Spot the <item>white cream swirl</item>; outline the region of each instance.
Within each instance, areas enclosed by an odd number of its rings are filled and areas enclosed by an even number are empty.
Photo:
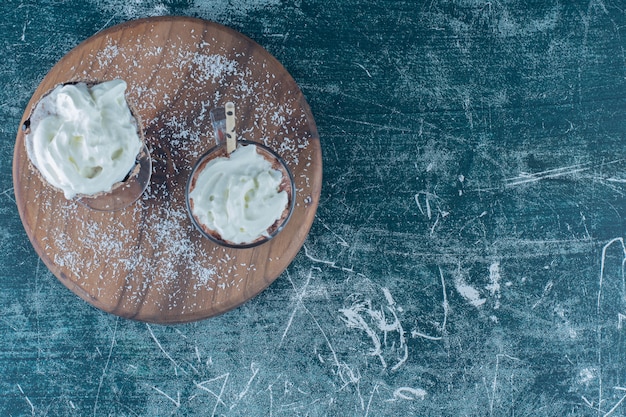
[[[30,117],[30,132],[26,136],[26,144],[29,158],[47,182],[63,191],[66,198],[70,199],[78,194],[89,195],[110,191],[115,184],[123,180],[133,167],[137,156],[143,146],[136,122],[125,99],[126,82],[118,79],[90,86],[84,83],[60,85],[39,101]]]
[[[222,240],[238,244],[250,243],[263,236],[268,236],[268,229],[281,217],[288,204],[288,195],[286,191],[279,191],[283,175],[281,171],[272,168],[272,164],[258,153],[256,145],[241,145],[227,157],[219,157],[208,162],[197,176],[194,186],[189,195],[192,205],[192,213],[200,223],[219,234]]]

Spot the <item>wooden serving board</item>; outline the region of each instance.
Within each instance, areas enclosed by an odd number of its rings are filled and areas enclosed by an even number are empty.
[[[100,309],[126,318],[159,323],[180,323],[211,317],[238,306],[261,292],[283,272],[303,245],[314,218],[321,190],[322,162],[318,133],[308,105],[298,86],[282,65],[260,46],[240,33],[214,23],[186,17],[162,17],[131,21],[100,32],[74,48],[53,67],[35,91],[24,113],[22,123],[28,119],[33,107],[43,95],[58,84],[73,81],[101,81],[122,77],[128,84],[127,97],[142,121],[153,164],[151,183],[141,199],[125,209],[113,212],[98,212],[64,198],[63,194],[42,181],[28,161],[21,128],[17,135],[13,165],[14,186],[18,209],[26,231],[37,253],[59,280],[78,296]],[[273,148],[285,159],[296,181],[296,205],[290,222],[280,234],[268,243],[249,249],[230,249],[216,246],[194,229],[186,211],[184,189],[193,164],[214,142],[209,113],[211,108],[224,105],[228,100],[237,103],[237,131],[240,138],[263,143]]]

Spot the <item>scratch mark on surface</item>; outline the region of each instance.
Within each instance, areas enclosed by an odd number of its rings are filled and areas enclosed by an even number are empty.
[[[421,388],[401,387],[395,390],[393,394],[393,399],[390,401],[401,400],[408,400],[410,401],[419,399],[422,400],[426,398],[427,392]]]
[[[544,287],[541,297],[535,302],[531,308],[531,310],[534,310],[542,301],[545,297],[551,290],[554,284],[552,281],[548,281]]]
[[[445,281],[442,268],[439,266],[439,271],[442,287],[443,300],[442,302],[444,314],[440,330],[443,335],[446,332],[447,320],[449,313],[449,303],[447,297],[447,293]],[[437,341],[442,340],[442,336],[431,336],[423,333],[416,330],[411,331],[411,337],[415,338],[420,337],[429,340]]]
[[[598,415],[600,415],[601,411],[600,409],[594,406],[593,401],[588,400],[585,396],[581,396],[581,398],[587,407],[588,407],[598,412]]]
[[[302,303],[302,299],[303,299],[310,282],[313,275],[313,269],[312,267],[307,276],[306,282],[302,286],[302,290],[298,291],[295,284],[289,275],[288,276],[289,281],[291,285],[296,293],[296,305],[292,311],[287,322],[285,329],[278,345],[278,347],[282,346],[284,340],[288,333],[292,323],[293,323],[293,319]]]
[[[386,338],[387,332],[392,331],[397,331],[399,335],[400,343],[400,348],[403,349],[403,355],[395,365],[391,368],[392,372],[398,369],[408,360],[408,346],[406,342],[405,336],[405,332],[396,313],[395,302],[392,297],[388,289],[383,287],[383,291],[387,300],[389,305],[388,309],[392,314],[394,318],[394,322],[390,324],[387,323],[383,316],[382,321],[386,325],[382,327]]]
[[[2,194],[3,195],[10,199],[11,201],[15,203],[16,201],[14,197],[10,194],[13,193],[14,188],[10,188],[8,189],[3,191]]]
[[[430,204],[430,199],[432,198],[437,199],[437,196],[429,192],[423,191],[419,191],[414,197],[419,210],[422,215],[425,215],[428,219],[432,219],[432,210]],[[420,197],[424,198],[425,207],[422,207],[422,204],[420,202]]]
[[[609,177],[610,178],[594,178],[600,181],[613,182],[615,183],[626,184],[626,179]]]
[[[336,351],[328,338],[328,337],[321,326],[318,321],[315,317],[309,310],[306,306],[302,305],[304,309],[313,320],[316,326],[320,331],[326,342],[328,346],[331,351],[334,361],[335,365],[340,368],[340,363],[337,356]]]
[[[324,116],[344,122],[352,123],[367,126],[371,128],[376,128],[380,130],[392,132],[409,133],[419,133],[409,128],[403,128],[390,125],[386,125],[377,123],[369,122],[355,119],[347,118],[331,114],[325,114]]]
[[[24,392],[20,384],[17,384],[17,386],[22,395],[24,395],[24,397],[26,401],[30,407],[32,416],[35,416],[35,408],[33,404],[26,394]]]
[[[160,394],[174,403],[177,408],[179,408],[181,404],[180,397],[180,393],[181,392],[177,391],[177,398],[176,400],[174,399],[163,391],[156,387],[157,386],[152,386],[152,388]]]
[[[496,303],[493,309],[498,309],[500,306],[500,288],[501,290],[500,282],[501,278],[500,269],[500,264],[497,260],[490,265],[489,270],[489,274],[490,284],[485,288],[490,291],[491,296],[496,296]]]
[[[602,368],[603,353],[602,346],[602,328],[600,316],[601,316],[601,301],[605,275],[606,258],[608,249],[615,244],[619,243],[622,250],[622,260],[621,264],[622,280],[623,281],[626,275],[626,245],[623,237],[615,238],[606,243],[602,249],[601,256],[601,262],[600,273],[596,306],[597,322],[597,342],[598,346],[597,359],[601,370]],[[598,405],[600,408],[603,400],[603,377],[602,372],[599,372],[598,379]],[[607,415],[613,412],[615,410],[611,410]],[[619,325],[619,318],[618,316],[618,327]]]
[[[603,417],[608,417],[613,414],[626,398],[626,393],[607,413],[605,413]],[[624,390],[624,389],[620,387],[616,387],[616,389],[619,389]]]
[[[537,182],[542,180],[556,178],[571,175],[579,172],[588,171],[591,167],[591,163],[587,163],[583,164],[578,164],[544,171],[536,173],[522,173],[518,176],[513,178],[505,179],[505,184],[507,187],[511,187],[529,183]]]
[[[272,384],[269,384],[267,390],[269,391],[270,405],[269,416],[272,417],[273,415],[273,399]]]
[[[245,386],[243,391],[239,393],[238,397],[238,401],[244,398],[247,393],[248,392],[253,380],[254,380],[259,371],[259,369],[253,361],[250,366],[252,373],[252,375]],[[231,408],[231,410],[234,406],[234,404]]]
[[[461,274],[461,267],[459,264],[457,274],[454,281],[455,287],[458,293],[472,305],[477,308],[480,307],[486,303],[486,299],[480,297],[480,292],[476,289],[467,283]]]
[[[101,28],[96,31],[96,33],[98,33],[105,29],[110,24],[112,20],[118,16],[117,12],[116,14],[115,12],[109,19]]]
[[[370,350],[370,355],[378,357],[383,367],[386,368],[387,364],[382,354],[381,343],[380,339],[376,333],[366,322],[362,316],[361,313],[367,310],[371,310],[371,303],[369,306],[363,303],[355,305],[348,309],[341,309],[340,312],[344,314],[345,318],[342,318],[348,327],[356,328],[365,331],[372,341],[374,348]]]
[[[495,369],[494,376],[492,383],[489,408],[490,406],[490,416],[493,416],[495,400],[496,396],[496,392],[498,381],[500,358],[505,358],[516,361],[520,361],[520,359],[506,354],[496,354],[496,365]]]
[[[447,211],[442,210],[439,206],[440,204],[440,198],[436,194],[426,191],[422,190],[415,194],[414,198],[417,205],[418,209],[422,215],[426,217],[428,220],[432,220],[435,215],[433,212],[433,208],[431,204],[431,201],[435,203],[436,207],[436,217],[430,229],[430,233],[431,237],[434,234],[435,230],[441,219],[445,219],[450,213]],[[423,203],[420,201],[423,200]]]
[[[305,256],[311,260],[312,261],[317,263],[321,263],[329,266],[333,268],[341,270],[345,272],[354,272],[354,269],[352,268],[341,267],[337,266],[335,261],[329,261],[320,259],[310,255],[308,249],[306,245],[303,245],[304,252]],[[361,275],[363,274],[359,274],[357,275]]]
[[[201,364],[202,363],[200,354],[197,344],[194,348],[196,356],[197,359],[199,364]]]
[[[350,246],[346,241],[346,240],[333,231],[330,227],[323,222],[323,220],[318,217],[316,217],[322,226],[332,234],[338,239],[337,243],[344,247],[348,247]]]
[[[388,364],[383,354],[383,344],[386,344],[387,336],[389,332],[397,332],[399,337],[399,349],[403,351],[403,356],[399,358],[397,363],[390,370],[395,371],[405,363],[408,358],[408,348],[405,337],[405,332],[396,313],[395,302],[387,288],[382,289],[388,304],[385,309],[392,314],[394,321],[387,322],[384,308],[377,310],[373,308],[371,300],[355,301],[349,308],[345,308],[338,310],[345,316],[340,318],[350,328],[355,328],[364,331],[371,340],[374,348],[370,349],[369,355],[378,357],[383,368],[387,368]],[[382,342],[377,332],[367,322],[365,317],[369,317],[374,323],[379,331],[383,331],[383,337]]]
[[[107,358],[99,383],[94,404],[93,415],[96,415],[99,397],[105,376],[108,369],[113,350],[116,340],[116,335],[119,318],[116,317],[114,329],[110,346]]]
[[[616,243],[620,243],[623,251],[624,257],[622,261],[622,274],[624,278],[624,276],[626,261],[626,245],[623,238],[622,237],[618,238],[615,238],[610,241],[603,247],[601,257],[601,265],[599,281],[599,286],[597,298],[597,313],[600,314],[601,297],[605,271],[606,253],[609,247]]]
[[[156,337],[150,325],[146,324],[151,336],[159,348],[163,353],[167,359],[169,359],[174,365],[177,370],[179,367],[177,363],[165,350],[161,344]]]
[[[369,411],[371,406],[372,398],[373,400],[374,393],[378,392],[378,390],[379,384],[377,383],[372,390],[372,391],[370,395],[364,417],[366,417],[369,415]]]
[[[20,41],[25,42],[26,36],[26,31],[29,24],[31,23],[29,19],[29,11],[27,10],[26,12],[25,21],[22,28],[22,33],[20,39]]]
[[[302,305],[303,298],[306,293],[306,290],[310,282],[312,275],[313,268],[310,269],[307,279],[299,292],[296,288],[295,284],[288,274],[288,279],[290,282],[296,293],[296,305],[292,311],[280,341],[279,346],[281,346],[291,327],[295,315],[298,310]]]
[[[335,364],[339,369],[341,366],[335,350],[328,337],[316,318],[306,306],[303,302],[303,298],[306,293],[306,289],[311,279],[313,270],[320,270],[316,267],[312,267],[307,277],[307,281],[303,286],[301,291],[297,290],[293,281],[288,274],[288,278],[296,293],[297,306],[293,310],[281,339],[280,346],[284,340],[292,324],[296,311],[300,306],[311,318],[322,335],[327,345],[331,351]]]
[[[371,74],[362,64],[355,62],[355,66],[356,65],[365,71],[368,77],[371,78],[372,78],[372,76]]]
[[[309,90],[313,90],[328,95],[337,95],[364,103],[379,108],[384,109],[392,114],[401,115],[409,120],[413,120],[412,114],[407,114],[395,107],[389,105],[389,103],[382,104],[372,99],[368,96],[365,96],[361,94],[350,94],[346,92],[346,90],[336,86],[320,86],[316,84],[309,84],[303,83],[302,87]],[[423,118],[419,120],[423,122]]]
[[[216,397],[216,401],[211,414],[211,417],[215,416],[216,411],[219,404],[226,406],[222,399],[223,392],[228,381],[230,375],[231,374],[227,373],[220,376],[198,383],[194,382],[194,385],[200,389],[205,391]],[[220,378],[224,380],[221,386],[219,394],[217,394],[204,385],[220,380]]]
[[[18,331],[17,327],[16,327],[10,323],[10,322],[3,318],[0,318],[5,325],[9,327],[16,332],[18,332]]]
[[[339,371],[339,375],[344,384],[338,391],[341,391],[349,385],[351,384],[355,386],[356,392],[360,402],[361,409],[365,409],[364,399],[361,393],[360,386],[361,374],[357,367],[356,372],[344,363]],[[347,376],[344,372],[343,369],[347,370]]]
[[[505,187],[511,187],[543,180],[567,176],[582,172],[587,171],[594,167],[593,163],[587,162],[588,163],[577,164],[569,166],[552,169],[536,173],[530,173],[522,172],[517,177],[505,179]],[[603,182],[609,182],[624,183],[626,180],[617,178],[603,178],[591,177],[591,179]],[[603,162],[596,166],[598,167],[602,167],[619,163],[624,160],[614,160],[613,161]]]

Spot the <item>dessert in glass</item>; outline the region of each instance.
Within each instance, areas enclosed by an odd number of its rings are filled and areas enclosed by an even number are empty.
[[[116,79],[99,83],[76,82],[59,85],[40,99],[24,125],[26,150],[30,161],[45,182],[63,193],[68,200],[74,200],[95,210],[111,211],[124,208],[136,201],[146,189],[150,179],[152,169],[150,155],[144,141],[141,123],[131,110],[125,97],[126,81]]]
[[[235,150],[228,153],[222,121],[212,113],[217,145],[211,149],[199,159],[193,168],[187,183],[186,196],[187,207],[193,224],[203,235],[219,245],[234,248],[249,248],[265,243],[277,235],[286,225],[294,208],[295,194],[295,186],[292,175],[282,158],[271,149],[262,144],[244,140],[237,140]]]

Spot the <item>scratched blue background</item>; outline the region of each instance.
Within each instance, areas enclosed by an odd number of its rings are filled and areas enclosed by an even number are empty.
[[[626,321],[626,222],[626,13],[622,1],[344,0],[169,0],[3,0],[0,6],[0,304],[0,415],[9,416],[484,416],[626,416]],[[304,247],[285,273],[267,290],[240,308],[214,319],[178,326],[147,325],[102,313],[73,295],[42,265],[27,239],[14,202],[11,167],[15,136],[26,103],[49,68],[75,45],[103,28],[134,18],[165,14],[193,15],[226,24],[254,39],[279,59],[298,82],[311,105],[320,132],[324,161],[323,191],[317,216]]]

